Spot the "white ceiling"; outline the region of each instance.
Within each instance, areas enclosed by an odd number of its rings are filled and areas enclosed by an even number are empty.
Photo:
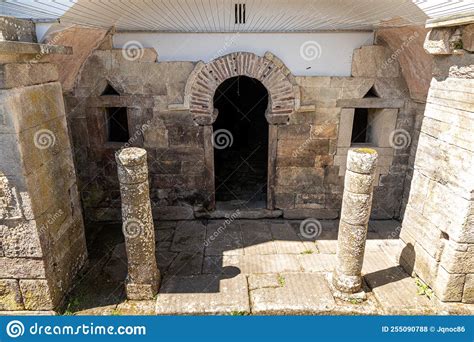
[[[462,13],[474,12],[474,0],[0,0],[0,14],[42,20],[59,19],[64,24],[78,24],[105,27],[115,26],[119,31],[199,32],[309,32],[323,30],[370,30],[385,21],[396,19],[397,24],[404,23],[424,24],[426,19]],[[245,4],[246,12],[246,24],[235,24],[234,10],[235,3]]]

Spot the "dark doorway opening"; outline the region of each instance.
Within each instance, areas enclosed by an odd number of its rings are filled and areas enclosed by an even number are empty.
[[[248,207],[266,207],[267,196],[268,134],[268,124],[265,117],[265,113],[268,103],[268,92],[261,82],[255,79],[244,76],[237,76],[224,81],[217,89],[214,96],[214,106],[218,111],[218,116],[213,126],[214,136],[214,162],[216,201],[231,201],[240,202]]]

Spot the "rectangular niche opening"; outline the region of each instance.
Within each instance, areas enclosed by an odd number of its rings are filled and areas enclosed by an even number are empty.
[[[128,122],[127,107],[110,107],[105,109],[106,110],[107,130],[107,140],[110,142],[126,142],[130,139],[129,132]]]
[[[355,108],[354,115],[352,130],[351,140],[351,144],[365,144],[370,142],[369,139],[368,128],[369,130],[369,110],[366,108]]]

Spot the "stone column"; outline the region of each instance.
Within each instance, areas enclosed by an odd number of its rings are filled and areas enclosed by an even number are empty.
[[[122,217],[128,263],[128,272],[126,288],[127,298],[134,300],[152,299],[157,293],[160,281],[160,273],[157,266],[155,254],[155,243],[154,228],[149,195],[147,156],[146,150],[139,148],[125,148],[117,153],[116,157],[122,204]]]
[[[333,284],[336,289],[343,293],[354,294],[360,292],[362,281],[361,273],[366,242],[368,225],[372,203],[372,197],[377,157],[377,152],[369,148],[352,149],[348,152],[344,191],[338,237],[337,256],[336,267],[333,276]]]

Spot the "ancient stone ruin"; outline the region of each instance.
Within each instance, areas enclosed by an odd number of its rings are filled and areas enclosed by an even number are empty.
[[[27,15],[12,4],[0,22],[0,310],[1,314],[75,312],[110,314],[114,312],[157,314],[226,314],[234,312],[265,314],[379,314],[472,313],[474,301],[474,229],[473,216],[474,170],[474,26],[472,14],[462,13],[448,18],[438,17],[410,2],[410,10],[397,9],[388,17],[369,13],[349,27],[342,7],[337,10],[334,27],[326,27],[310,14],[318,11],[293,4],[297,12],[315,25],[295,28],[232,26],[197,28],[190,24],[151,28],[131,18],[107,22],[77,17],[77,4],[58,21],[46,23],[33,11]],[[96,3],[93,11],[105,11]]]

